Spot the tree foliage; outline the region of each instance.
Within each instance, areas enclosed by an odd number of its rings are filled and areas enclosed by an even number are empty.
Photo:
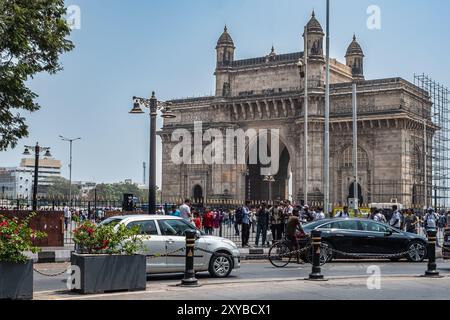
[[[51,184],[48,188],[47,194],[51,197],[68,196],[69,196],[70,192],[70,181],[64,178],[60,177],[55,177],[51,179]],[[73,198],[81,195],[81,191],[79,187],[73,184],[71,190]]]
[[[66,38],[70,33],[70,27],[65,19],[66,9],[64,5],[64,0],[0,0],[0,151],[5,150],[9,147],[15,147],[19,139],[28,136],[28,128],[24,117],[18,112],[22,110],[33,112],[39,110],[41,106],[35,101],[38,96],[27,86],[26,81],[38,74],[44,72],[52,74],[62,70],[59,59],[60,55],[73,49],[73,43]]]
[[[105,184],[99,184],[96,186],[97,192],[97,197],[100,198],[109,199],[117,201],[123,201],[123,194],[132,194],[137,197],[141,199],[148,198],[147,194],[147,190],[143,190],[139,188],[137,184],[119,182],[121,183]],[[90,190],[88,197],[90,199],[94,199],[94,190]]]

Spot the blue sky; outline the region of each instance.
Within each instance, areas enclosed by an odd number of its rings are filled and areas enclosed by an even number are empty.
[[[214,90],[215,44],[226,23],[235,42],[237,59],[267,55],[273,43],[278,53],[301,51],[303,43],[300,37],[313,9],[325,29],[325,0],[132,0],[67,0],[66,5],[78,5],[81,10],[81,30],[74,30],[71,37],[77,47],[62,57],[64,70],[55,76],[39,75],[29,83],[38,94],[42,109],[34,114],[25,114],[31,129],[29,138],[21,140],[17,149],[0,152],[0,166],[16,166],[19,162],[24,145],[39,141],[41,145],[50,146],[54,156],[64,162],[63,176],[68,176],[69,145],[57,139],[59,135],[84,138],[74,144],[73,179],[106,182],[119,181],[130,178],[137,182],[142,182],[142,161],[148,161],[148,142],[149,122],[147,116],[132,116],[128,114],[132,95],[149,96],[153,89],[160,100],[211,94]],[[414,73],[424,72],[445,85],[450,85],[450,61],[448,57],[450,25],[447,15],[450,10],[450,3],[445,0],[420,1],[392,0],[331,0],[331,55],[343,62],[346,49],[355,32],[366,54],[365,73],[367,79],[400,76],[412,82]],[[368,30],[366,23],[368,16],[366,12],[369,5],[378,5],[381,10],[381,30]]]

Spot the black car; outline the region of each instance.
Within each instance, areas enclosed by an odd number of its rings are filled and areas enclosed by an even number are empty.
[[[407,252],[404,256],[397,257],[393,256],[385,257],[395,261],[405,257],[412,262],[422,262],[427,256],[427,239],[416,234],[405,232],[381,223],[376,222],[372,220],[351,218],[352,219],[328,219],[311,222],[303,226],[306,235],[310,236],[312,230],[322,230],[322,242],[324,246],[342,252],[338,253],[332,250],[327,250],[326,256],[328,262],[335,258],[353,258],[376,257],[383,258],[384,256]],[[307,241],[306,237],[299,240],[302,241]]]

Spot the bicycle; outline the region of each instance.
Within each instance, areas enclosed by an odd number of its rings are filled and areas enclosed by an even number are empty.
[[[291,261],[294,257],[305,262],[312,264],[313,256],[314,255],[313,248],[310,244],[310,240],[309,237],[305,245],[297,250],[294,250],[291,241],[285,237],[280,241],[275,242],[270,248],[268,257],[270,262],[274,267],[278,268],[282,268],[287,266]],[[330,251],[326,244],[321,244],[320,264],[321,266],[329,261],[329,257]],[[301,252],[292,253],[296,251],[300,251]]]

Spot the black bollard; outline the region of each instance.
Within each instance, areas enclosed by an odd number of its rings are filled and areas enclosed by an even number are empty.
[[[185,232],[186,236],[186,252],[185,273],[184,277],[181,282],[181,286],[198,286],[198,281],[195,276],[194,263],[194,252],[196,237],[196,230],[189,230]]]
[[[426,272],[425,273],[425,277],[440,277],[439,272],[435,269],[437,268],[436,261],[436,239],[437,234],[436,230],[429,230],[427,231],[428,241],[428,267]]]
[[[321,273],[320,261],[321,247],[321,231],[319,230],[314,230],[311,232],[312,242],[313,255],[312,260],[312,271],[307,279],[308,280],[321,281],[325,281],[324,277]]]

